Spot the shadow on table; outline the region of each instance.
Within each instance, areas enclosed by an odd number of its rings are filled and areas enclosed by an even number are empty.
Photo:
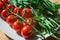
[[[36,36],[34,37],[31,39],[32,38],[28,39],[24,39],[27,40],[36,40],[40,37]]]

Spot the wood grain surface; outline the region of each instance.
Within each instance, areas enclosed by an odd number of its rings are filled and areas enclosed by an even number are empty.
[[[0,31],[0,40],[9,40],[9,39],[2,31],[1,29]]]
[[[60,0],[49,0],[52,2],[58,4],[60,3]]]

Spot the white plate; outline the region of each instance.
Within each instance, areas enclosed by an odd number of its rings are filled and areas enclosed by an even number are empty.
[[[38,37],[36,37],[32,39],[25,39],[17,34],[10,26],[10,25],[6,23],[3,19],[2,20],[0,16],[0,28],[4,33],[10,37],[15,40],[42,40]]]

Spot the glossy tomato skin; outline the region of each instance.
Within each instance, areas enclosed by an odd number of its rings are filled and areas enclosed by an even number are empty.
[[[3,3],[7,3],[9,1],[7,0],[2,0]]]
[[[15,7],[17,8],[14,8],[13,12],[16,13],[17,13],[20,8],[19,7]]]
[[[21,16],[21,14],[22,8],[17,7],[15,8],[14,8],[13,12],[16,13]]]
[[[0,2],[0,8],[3,8],[4,6],[3,2]]]
[[[8,4],[8,8],[11,9],[15,8],[16,7],[12,4]]]
[[[21,32],[21,30],[24,26],[24,23],[22,21],[18,20],[14,22],[12,26],[13,29],[17,32]]]
[[[22,11],[22,15],[24,18],[28,18],[32,16],[32,12],[30,8],[24,8]]]
[[[17,20],[16,16],[12,15],[9,15],[6,20],[6,22],[12,26],[15,21]]]
[[[34,32],[33,28],[29,25],[25,25],[25,27],[23,27],[21,31],[21,35],[25,38],[31,38],[33,36]]]
[[[5,19],[9,16],[10,12],[9,14],[9,9],[5,9],[1,12],[1,16],[4,20]]]

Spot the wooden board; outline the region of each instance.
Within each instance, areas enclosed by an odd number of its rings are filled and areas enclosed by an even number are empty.
[[[9,39],[0,29],[0,40],[9,40]]]

